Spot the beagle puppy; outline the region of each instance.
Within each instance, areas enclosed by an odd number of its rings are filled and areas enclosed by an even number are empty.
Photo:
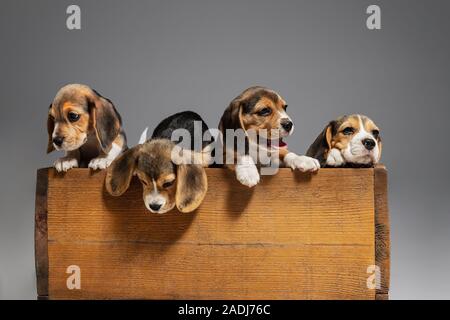
[[[341,117],[336,120],[330,122],[309,148],[306,154],[319,160],[322,166],[335,167],[342,167],[346,166],[351,167],[370,167],[378,163],[381,157],[382,145],[379,127],[367,116],[356,114]]]
[[[189,150],[177,149],[177,145],[171,140],[176,129],[187,130],[193,139],[195,122],[200,123],[203,135],[208,129],[207,125],[198,114],[191,112],[182,112],[171,116],[162,121],[153,132],[151,139],[128,150],[118,157],[107,170],[105,183],[107,191],[114,196],[120,196],[128,189],[133,175],[137,176],[143,186],[143,198],[145,206],[150,212],[160,214],[168,212],[176,206],[180,212],[192,212],[200,205],[207,191],[207,177],[204,168],[210,159],[206,159],[200,163],[191,163],[193,154],[202,154],[193,149]],[[207,147],[206,142],[202,142],[202,147]]]
[[[85,85],[79,84],[69,84],[60,89],[56,95],[49,109],[47,125],[48,133],[48,142],[47,153],[57,150],[65,151],[65,157],[56,160],[54,166],[58,172],[65,171],[75,167],[88,167],[95,170],[104,169],[122,152],[127,149],[126,137],[122,127],[121,117],[110,100],[101,96],[98,92]]]
[[[268,88],[256,86],[247,89],[232,101],[223,114],[219,124],[219,129],[222,133],[223,151],[225,159],[230,159],[230,153],[233,153],[234,164],[225,163],[225,166],[235,170],[237,179],[244,185],[251,187],[255,186],[260,180],[260,176],[257,167],[261,166],[260,162],[249,154],[248,150],[252,144],[257,144],[259,149],[263,148],[270,153],[274,152],[278,153],[278,160],[282,164],[293,169],[298,169],[303,172],[316,172],[320,167],[319,162],[315,159],[309,157],[296,155],[288,150],[287,143],[282,140],[293,133],[294,125],[286,111],[287,105],[284,99],[276,92]],[[227,136],[226,131],[231,129],[234,130],[242,129],[247,137],[245,140],[245,152],[237,152],[236,147],[232,142],[232,150],[227,144]],[[252,139],[248,133],[250,129],[257,135]],[[261,146],[260,141],[266,140],[266,146]]]

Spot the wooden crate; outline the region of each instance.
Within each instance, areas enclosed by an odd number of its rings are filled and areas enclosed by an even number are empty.
[[[104,172],[93,172],[87,169],[74,169],[65,174],[56,174],[53,169],[40,169],[37,176],[36,217],[36,264],[38,297],[45,299],[251,299],[387,299],[389,286],[389,231],[387,197],[387,172],[382,166],[372,169],[323,169],[316,175],[306,175],[282,168],[276,176],[263,176],[261,184],[252,189],[240,185],[229,171],[222,169],[207,169],[209,189],[204,202],[195,213],[184,214],[174,211],[161,215],[152,214],[144,208],[140,183],[134,179],[129,190],[121,197],[115,198],[108,195],[104,187]],[[66,285],[67,268],[72,265],[79,266],[81,271],[81,289],[69,290]],[[374,265],[379,267],[381,279],[379,289],[367,288],[368,268]]]

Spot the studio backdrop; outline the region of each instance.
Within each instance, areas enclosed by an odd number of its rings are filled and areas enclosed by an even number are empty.
[[[46,154],[47,140],[46,124],[48,108],[57,90],[67,83],[86,83],[114,101],[121,113],[130,146],[136,144],[144,127],[154,128],[159,121],[170,114],[188,109],[199,112],[211,128],[217,127],[225,106],[245,88],[255,85],[264,85],[276,90],[287,100],[290,115],[295,123],[295,133],[288,140],[291,149],[301,155],[329,121],[343,114],[360,113],[368,115],[381,127],[384,141],[382,162],[389,169],[389,197],[391,220],[391,282],[390,297],[394,299],[427,298],[449,298],[450,224],[448,122],[450,118],[450,52],[448,15],[450,3],[444,0],[385,1],[347,0],[215,1],[205,0],[137,1],[102,0],[94,1],[40,1],[6,0],[0,4],[0,67],[2,79],[0,89],[0,139],[2,148],[0,162],[0,298],[34,299],[36,295],[34,259],[34,211],[37,168],[49,167],[60,154]],[[381,28],[369,29],[367,7],[376,4],[381,10]],[[81,9],[81,25],[70,28],[67,10],[74,3]]]

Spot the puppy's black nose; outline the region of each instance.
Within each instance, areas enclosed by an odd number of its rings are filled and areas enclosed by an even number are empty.
[[[289,133],[292,128],[293,127],[293,123],[292,122],[288,120],[289,121],[282,122],[281,125],[285,131],[286,129],[287,133],[288,131]]]
[[[58,137],[54,137],[53,140],[52,140],[55,145],[59,147],[63,144],[64,138],[62,137],[56,136]]]
[[[368,150],[372,150],[376,146],[376,142],[372,139],[364,139],[362,142],[366,149]]]
[[[158,210],[162,207],[161,206],[160,204],[153,203],[152,202],[149,206],[151,210],[156,211],[160,211]]]

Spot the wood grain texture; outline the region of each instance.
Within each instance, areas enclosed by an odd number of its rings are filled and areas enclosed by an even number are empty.
[[[324,169],[312,176],[281,169],[276,176],[264,176],[260,185],[252,189],[241,186],[230,171],[219,169],[207,169],[209,189],[202,206],[194,213],[184,214],[173,211],[163,215],[150,214],[143,205],[141,185],[135,179],[123,197],[115,198],[108,195],[103,184],[104,172],[92,172],[86,169],[74,169],[63,175],[48,170],[48,231],[49,295],[50,299],[75,298],[221,299],[376,299],[375,291],[367,288],[367,267],[376,263],[374,169]],[[66,285],[66,267],[74,264],[81,267],[81,290],[67,290]]]
[[[390,282],[390,228],[388,202],[388,190],[387,171],[384,166],[379,166],[374,169],[374,179],[375,185],[374,189],[375,203],[375,217],[376,235],[375,239],[376,255],[376,265],[379,266],[381,274],[380,281],[381,279],[380,287],[377,291],[377,296],[384,297],[388,297]]]
[[[47,226],[47,202],[48,180],[48,169],[40,169],[37,173],[35,208],[35,263],[37,282],[37,294],[44,299],[48,296],[48,249]]]
[[[376,300],[389,300],[389,294],[387,293],[376,293]]]

